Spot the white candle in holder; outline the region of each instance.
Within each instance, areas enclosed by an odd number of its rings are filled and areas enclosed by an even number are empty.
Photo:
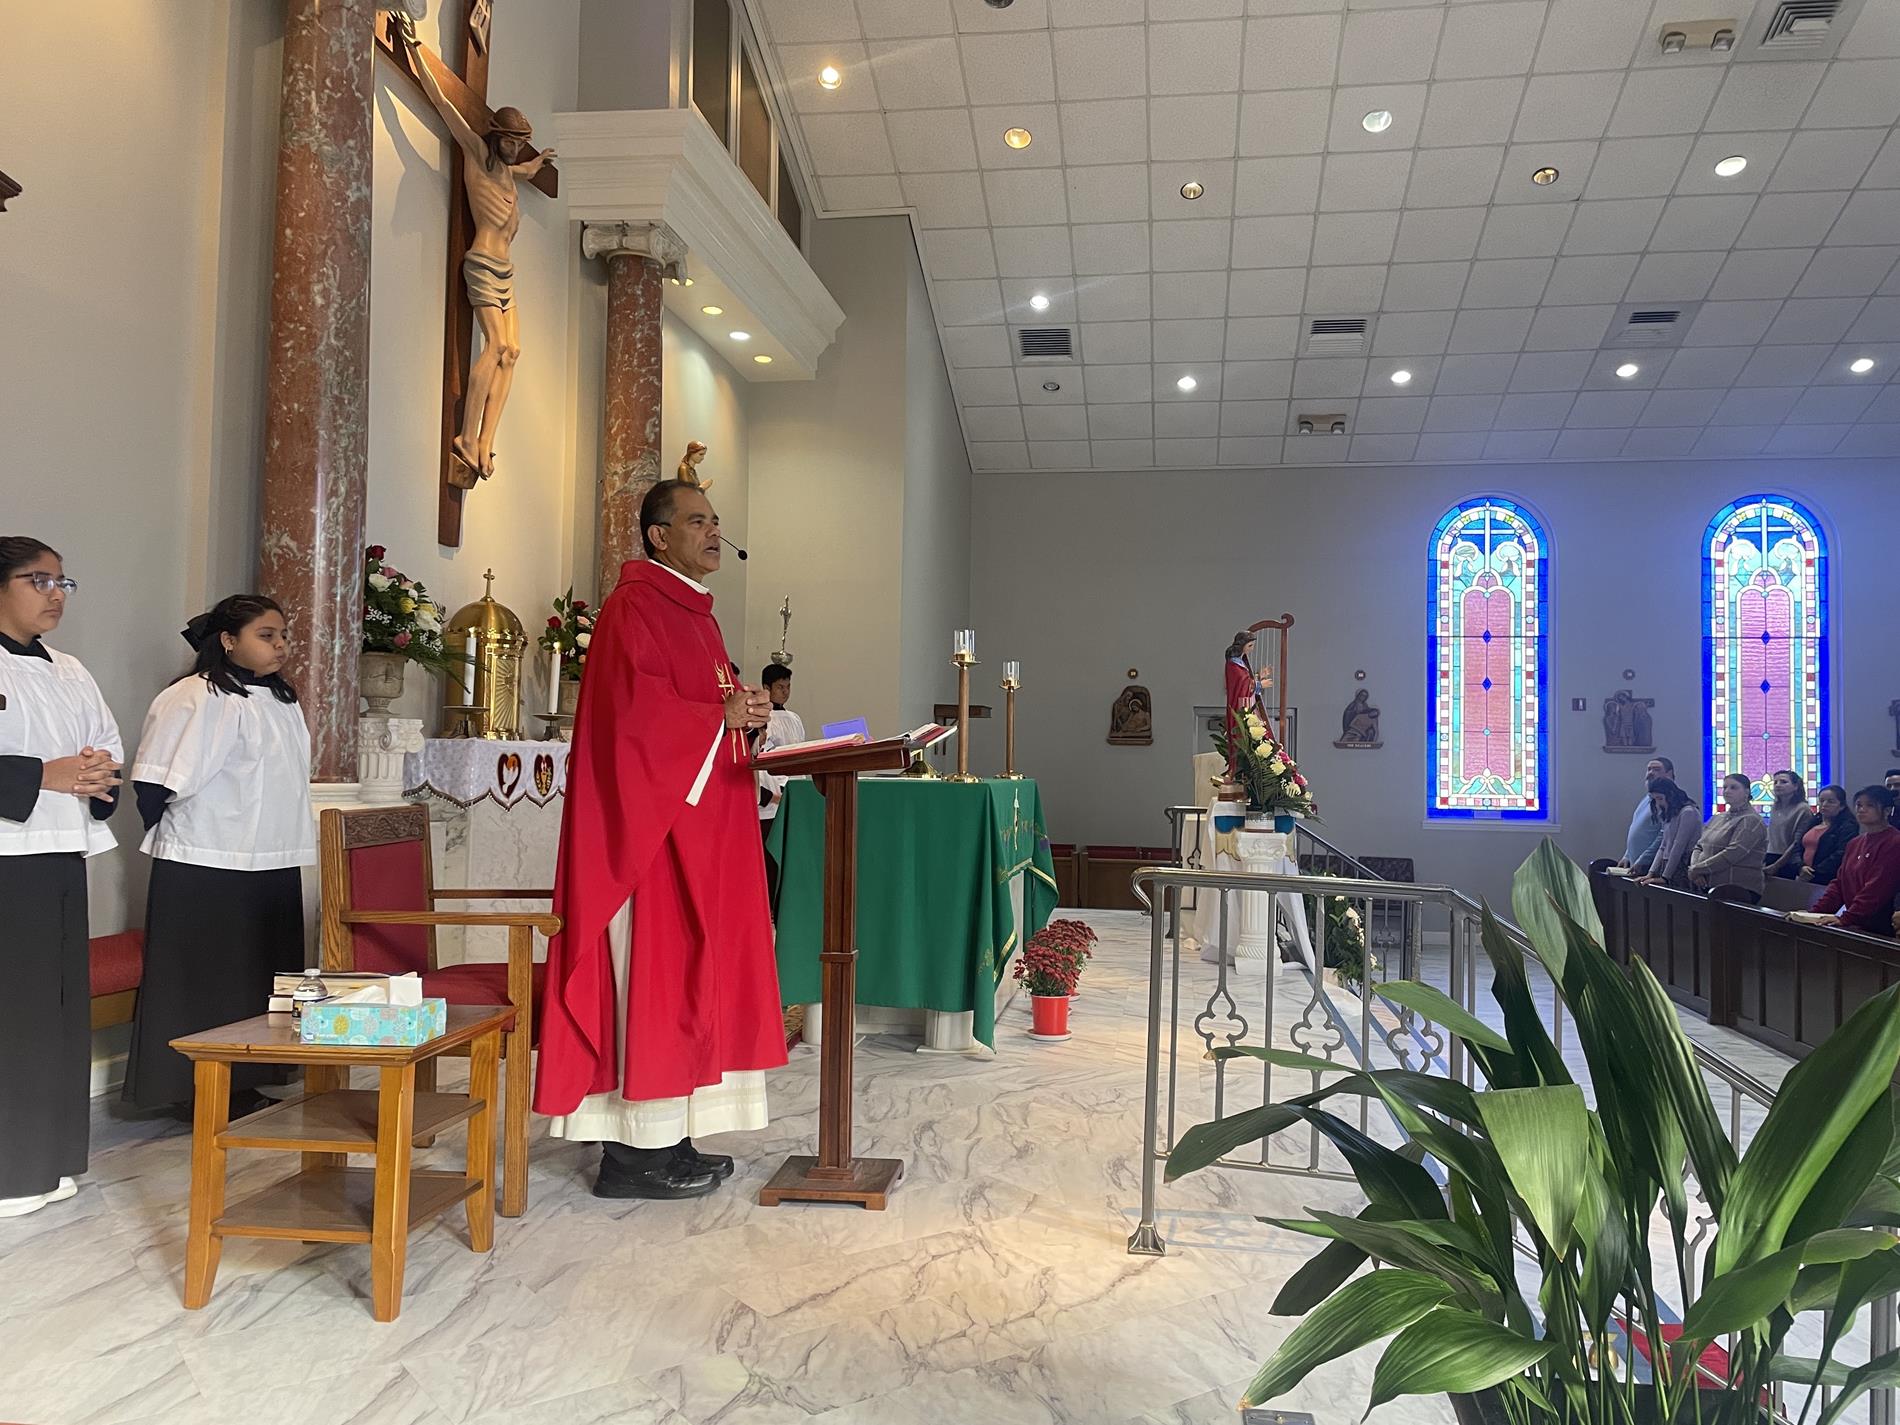
[[[974,658],[974,630],[960,629],[955,632],[953,638],[953,655]]]
[[[553,718],[558,712],[559,689],[562,667],[561,649],[557,645],[551,650],[550,673],[550,681],[548,693],[548,715]]]
[[[1020,682],[1020,662],[1015,660],[1007,660],[1004,665],[1004,678],[1006,682]]]
[[[473,630],[469,630],[466,637],[466,649],[463,673],[464,699],[464,706],[473,706],[475,702],[476,669],[478,652],[478,634]]]

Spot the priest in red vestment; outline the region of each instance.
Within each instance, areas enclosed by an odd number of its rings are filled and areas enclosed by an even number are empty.
[[[552,1136],[604,1144],[596,1196],[678,1198],[709,1193],[734,1170],[731,1158],[695,1150],[692,1136],[761,1128],[767,1123],[764,1071],[787,1062],[748,741],[768,721],[768,696],[739,682],[702,580],[720,566],[719,521],[701,488],[667,480],[649,491],[640,512],[645,561],[627,561],[594,626],[573,734],[553,904],[564,926],[550,943],[534,1107],[553,1118]]]

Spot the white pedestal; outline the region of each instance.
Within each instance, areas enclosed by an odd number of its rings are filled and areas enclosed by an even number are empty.
[[[1233,955],[1237,962],[1274,962],[1279,957],[1275,936],[1276,910],[1288,917],[1297,944],[1309,968],[1316,962],[1308,931],[1303,897],[1295,893],[1250,891],[1239,894],[1241,924]],[[1297,874],[1291,834],[1248,828],[1238,833],[1237,840],[1241,870],[1249,873],[1287,875]]]
[[[404,755],[422,750],[424,740],[422,719],[382,715],[364,715],[359,721],[359,794],[362,805],[396,804],[403,800]]]

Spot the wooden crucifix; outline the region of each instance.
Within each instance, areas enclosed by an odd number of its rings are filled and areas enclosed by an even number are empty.
[[[437,540],[447,546],[460,546],[465,493],[494,470],[493,433],[513,373],[515,318],[512,264],[502,254],[470,251],[479,227],[470,207],[467,174],[469,139],[484,141],[496,134],[509,152],[500,158],[502,182],[476,197],[499,208],[512,205],[515,174],[551,198],[558,195],[558,173],[527,140],[525,120],[514,110],[490,111],[487,96],[492,0],[460,0],[464,21],[464,66],[460,77],[435,53],[415,42],[408,20],[380,10],[375,19],[375,44],[441,113],[462,153],[451,163]],[[484,356],[476,380],[483,403],[472,422],[465,404],[471,388],[471,352],[476,321],[471,286],[483,297]],[[512,238],[516,220],[511,211],[489,223],[505,241]]]

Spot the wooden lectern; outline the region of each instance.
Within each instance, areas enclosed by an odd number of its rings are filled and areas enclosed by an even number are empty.
[[[902,771],[921,744],[902,737],[875,742],[816,748],[755,763],[755,768],[784,776],[809,776],[826,801],[821,1002],[825,1032],[822,1040],[818,1155],[790,1155],[759,1194],[762,1207],[789,1201],[848,1202],[881,1211],[904,1168],[901,1160],[852,1157],[853,1070],[856,964],[858,777],[863,772]]]

